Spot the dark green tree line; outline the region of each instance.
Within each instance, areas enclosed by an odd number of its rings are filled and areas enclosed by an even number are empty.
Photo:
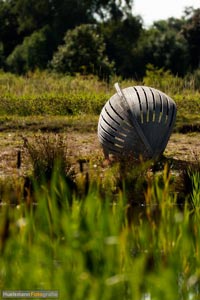
[[[0,0],[0,68],[18,73],[25,73],[30,70],[51,68],[60,72],[72,74],[76,72],[97,74],[102,77],[113,72],[124,77],[142,78],[145,74],[147,64],[151,64],[158,68],[169,70],[174,74],[181,76],[198,69],[200,64],[200,9],[187,8],[181,19],[170,18],[167,20],[155,22],[148,30],[143,27],[142,18],[133,14],[133,0],[30,0]]]
[[[144,66],[145,65],[150,63],[158,68],[163,68],[170,71],[174,74],[178,74],[182,76],[187,72],[189,64],[188,49],[187,41],[186,41],[181,33],[181,29],[185,21],[171,18],[166,21],[161,21],[155,22],[153,26],[149,29],[144,31],[139,40],[138,45],[138,52],[140,52],[140,59],[144,62]]]
[[[118,14],[123,15],[124,11],[128,9],[131,5],[132,0],[127,0],[125,9],[120,2],[122,1],[111,0],[107,1],[103,0],[0,0],[0,38],[7,49],[6,54],[7,55],[15,48],[24,37],[31,35],[35,31],[39,30],[48,25],[50,27],[56,43],[61,43],[65,33],[68,29],[72,29],[81,24],[90,23],[95,23],[96,21],[95,15],[102,19],[107,18],[115,18]],[[10,43],[9,47],[6,46]]]

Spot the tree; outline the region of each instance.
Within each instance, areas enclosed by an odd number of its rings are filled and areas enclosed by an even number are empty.
[[[85,24],[86,25],[81,25],[72,30],[68,30],[64,38],[64,44],[59,46],[58,50],[54,55],[51,64],[52,68],[58,72],[73,74],[77,72],[83,74],[96,74],[100,77],[108,77],[112,71],[113,66],[109,61],[105,53],[105,44],[102,36],[98,32],[96,26],[89,25]]]
[[[144,65],[151,64],[158,68],[163,68],[166,70],[170,70],[174,74],[182,76],[185,75],[188,69],[189,63],[188,49],[187,44],[181,32],[182,25],[183,25],[185,21],[172,18],[168,19],[169,20],[155,22],[151,28],[143,31],[143,33],[140,38],[137,51],[140,53],[141,61],[143,61]]]
[[[48,47],[49,42],[47,41],[51,39],[50,30],[47,26],[42,29],[38,31],[36,31],[30,36],[25,38],[22,44],[18,45],[11,54],[7,57],[7,65],[10,71],[21,74],[26,72],[30,70],[32,71],[37,68],[42,69],[46,69],[47,63],[51,56],[51,51]]]
[[[137,73],[137,69],[134,58],[134,50],[137,46],[137,42],[141,33],[142,27],[142,23],[140,18],[131,15],[127,15],[126,18],[118,19],[119,20],[112,19],[105,22],[101,25],[101,31],[105,38],[106,47],[106,51],[109,58],[115,62],[116,69],[116,73],[125,77],[129,77],[133,76]]]
[[[57,49],[58,45],[62,43],[64,36],[67,30],[72,29],[81,24],[92,24],[96,23],[100,20],[121,18],[131,11],[132,0],[127,0],[123,1],[119,0],[0,0],[0,40],[3,44],[5,58],[12,53],[15,47],[23,42],[24,38],[32,35],[34,31],[38,31],[47,26],[50,28],[52,36],[51,44],[47,46],[51,49],[52,53]]]
[[[4,55],[6,56],[10,54],[15,46],[19,43],[21,43],[22,39],[21,35],[18,32],[18,25],[17,16],[13,8],[15,5],[15,0],[10,0],[4,1],[6,0],[0,0],[0,40],[3,45],[4,51]]]
[[[116,16],[116,14],[122,14],[126,12],[131,6],[132,0],[126,0],[124,6],[121,1],[111,0],[16,0],[15,8],[18,18],[18,31],[29,35],[31,33],[35,30],[40,30],[44,25],[49,25],[54,33],[58,43],[59,44],[62,40],[65,33],[68,29],[72,29],[81,24],[92,23],[96,23],[96,15],[99,18],[105,18],[106,16],[111,18]]]
[[[191,70],[194,70],[200,67],[200,9],[196,9],[188,8],[185,11],[185,15],[186,21],[183,27],[182,32],[188,44],[188,48],[190,56],[190,62]]]

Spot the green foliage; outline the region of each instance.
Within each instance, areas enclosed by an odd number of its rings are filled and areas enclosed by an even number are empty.
[[[16,1],[15,0],[11,0],[7,1],[1,0],[0,3],[0,41],[2,42],[4,50],[5,56],[6,57],[11,53],[17,44],[21,43],[22,38],[18,31],[18,21],[16,12],[14,8],[15,6]]]
[[[199,90],[200,88],[200,70],[198,69],[197,69],[192,73],[188,73],[186,76],[185,80],[188,81],[191,86],[192,87],[196,90]]]
[[[103,0],[81,0],[83,1],[65,0],[61,1],[57,0],[48,1],[44,0],[36,1],[20,0],[15,1],[14,9],[17,14],[18,18],[18,32],[32,32],[39,29],[48,24],[54,32],[55,36],[58,35],[60,39],[67,29],[71,29],[81,24],[95,22],[94,14],[100,18],[115,18],[126,14],[131,12],[132,4],[133,0],[126,0],[123,4],[119,1],[115,1],[111,0],[107,1]]]
[[[136,77],[140,75],[140,67],[137,62],[137,53],[135,53],[137,42],[140,35],[142,31],[142,26],[141,19],[133,16],[129,14],[127,17],[119,21],[119,19],[109,20],[99,25],[101,29],[103,35],[105,39],[106,47],[106,52],[110,60],[112,60],[115,62],[116,70],[116,74],[124,77],[125,78]]]
[[[55,53],[51,62],[52,68],[58,72],[70,74],[78,73],[83,74],[97,74],[101,78],[103,77],[108,78],[112,71],[113,64],[110,63],[105,53],[105,44],[102,36],[98,33],[97,28],[91,25],[81,25],[72,30],[67,31],[64,40],[64,45],[60,46],[57,52]]]
[[[167,21],[163,21],[155,22],[153,26],[150,29],[143,31],[143,33],[140,37],[138,44],[138,49],[137,49],[140,53],[140,60],[143,60],[143,66],[146,64],[152,64],[158,68],[162,68],[166,70],[170,70],[174,74],[180,76],[184,76],[188,70],[189,64],[188,46],[186,41],[181,33],[181,29],[184,23],[179,20],[173,19],[168,19]]]
[[[50,28],[52,39],[48,42],[47,51],[52,59],[53,53],[62,42],[66,31],[82,24],[93,23],[97,23],[97,19],[100,20],[125,17],[129,13],[131,12],[132,4],[132,0],[128,0],[123,3],[120,1],[115,1],[111,0],[107,1],[101,0],[81,0],[83,1],[75,0],[62,0],[64,1],[56,0],[49,1],[43,0],[0,0],[0,40],[3,44],[5,51],[5,57],[7,58],[14,50],[18,46],[20,46],[26,37],[30,37],[35,33],[39,32],[46,27]],[[16,56],[19,56],[19,49]],[[23,63],[24,60],[19,60]]]
[[[37,135],[29,141],[26,137],[23,137],[24,143],[24,147],[26,151],[30,157],[33,168],[33,174],[36,180],[40,181],[44,179],[50,180],[52,176],[54,171],[55,171],[57,166],[59,166],[59,173],[63,175],[65,174],[69,174],[71,167],[69,160],[67,158],[67,147],[65,143],[60,135],[51,135],[43,136]]]
[[[42,69],[46,68],[49,57],[49,45],[50,37],[49,39],[50,32],[48,26],[38,31],[36,31],[30,36],[25,38],[22,44],[17,46],[12,53],[8,56],[7,61],[8,68],[13,72],[20,74],[37,69]]]
[[[24,187],[24,193],[25,199],[30,202],[33,196],[35,201],[37,201],[34,196],[35,190],[32,186],[42,187],[42,185],[48,184],[54,181],[55,195],[57,203],[61,208],[63,206],[63,200],[60,189],[66,193],[65,198],[68,201],[64,205],[68,205],[72,203],[73,194],[76,190],[76,186],[74,180],[74,171],[70,160],[68,151],[66,143],[66,140],[63,140],[62,136],[57,134],[56,135],[50,134],[45,135],[35,135],[30,141],[27,137],[23,137],[24,143],[24,149],[30,158],[33,169],[32,176],[27,176],[25,180]],[[55,179],[55,174],[57,174]]]
[[[58,290],[60,299],[114,299],[139,300],[144,298],[169,300],[174,299],[198,299],[199,295],[198,285],[199,281],[199,253],[200,233],[197,221],[200,217],[198,209],[192,211],[186,206],[181,209],[174,204],[176,199],[170,189],[170,179],[171,175],[165,167],[162,177],[163,182],[162,187],[156,177],[149,181],[146,196],[146,205],[139,207],[133,207],[130,222],[127,218],[130,206],[124,195],[124,190],[117,194],[114,201],[108,198],[106,194],[101,198],[101,185],[99,185],[100,177],[95,182],[91,179],[88,195],[81,200],[74,197],[71,207],[67,204],[68,198],[66,182],[59,175],[59,170],[49,183],[37,189],[35,195],[37,202],[29,206],[20,199],[17,208],[5,205],[1,206],[0,261],[1,266],[0,279],[0,288],[8,290],[42,290]],[[57,204],[58,194],[63,203],[62,210]],[[110,176],[109,172],[105,172],[103,176]]]
[[[143,79],[144,84],[148,86],[156,87],[162,91],[169,92],[172,94],[177,94],[183,91],[185,87],[185,81],[181,78],[177,76],[174,76],[169,70],[165,71],[163,68],[159,69],[150,64],[149,63],[146,67],[146,73]]]
[[[40,72],[29,73],[25,76],[17,76],[10,73],[0,73],[0,110],[1,122],[0,126],[1,130],[12,128],[29,128],[34,130],[38,129],[63,130],[67,127],[73,127],[79,130],[86,130],[89,126],[93,132],[96,129],[98,117],[104,104],[115,92],[113,85],[116,81],[121,82],[122,87],[145,84],[161,90],[170,96],[175,100],[178,108],[176,126],[175,130],[182,130],[185,125],[198,130],[200,122],[200,117],[199,113],[200,107],[200,98],[198,88],[198,74],[193,74],[183,79],[172,75],[169,71],[165,71],[149,65],[146,75],[143,82],[139,82],[131,80],[122,80],[122,78],[114,76],[110,78],[110,83],[100,80],[94,76],[82,76],[78,74],[75,76],[67,76],[54,73]]]
[[[110,95],[106,83],[98,81],[96,77],[89,76],[87,77],[82,77],[78,75],[76,77],[62,76],[51,74],[37,72],[33,74],[29,73],[29,76],[25,77],[16,77],[11,74],[4,74],[0,75],[1,91],[0,114],[5,115],[19,115],[23,116],[32,115],[74,115],[86,113],[89,114],[99,114],[103,105]]]
[[[199,79],[199,74],[198,70],[196,71],[192,74],[188,74],[183,78],[176,76],[175,76],[168,70],[161,68],[160,69],[150,64],[149,63],[146,67],[146,72],[144,77],[143,78],[143,82],[145,85],[155,87],[178,98],[187,95],[188,98],[191,99],[190,95],[196,93],[197,91],[197,96],[192,95],[194,100],[195,98],[198,102],[199,97],[198,96],[198,92],[200,84]]]
[[[50,1],[42,0],[0,0],[0,39],[4,52],[4,57],[13,72],[27,72],[36,68],[47,68],[47,63],[54,56],[53,64],[58,72],[74,72],[99,74],[100,77],[107,76],[113,71],[119,76],[141,80],[145,73],[147,64],[151,64],[160,69],[170,70],[175,75],[184,76],[188,73],[192,73],[199,67],[199,9],[188,8],[180,19],[171,18],[155,22],[150,28],[144,30],[141,17],[132,15],[133,0],[122,1],[86,0],[81,1],[77,0],[54,0]],[[85,24],[93,24],[102,31],[98,42],[91,33],[89,42],[85,31],[85,42],[79,45],[75,40],[81,38],[71,34],[76,27],[81,28]],[[67,37],[74,42],[65,41],[63,46],[63,39]],[[49,34],[43,32],[43,28],[49,28]],[[4,71],[9,69],[3,64]],[[88,54],[91,58],[91,62],[88,62]],[[115,70],[111,62],[115,64]]]
[[[182,30],[184,36],[187,41],[189,50],[190,64],[191,70],[194,70],[199,68],[200,60],[200,47],[199,43],[200,27],[199,25],[200,21],[200,10],[199,8],[195,10],[193,9],[186,11],[186,22]]]
[[[200,205],[200,164],[197,160],[196,166],[195,164],[193,168],[189,168],[187,171],[187,176],[185,173],[185,177],[187,178],[185,181],[187,188],[188,191],[187,192],[191,198],[191,200],[192,204],[195,209],[199,209]],[[189,185],[188,183],[189,181]],[[186,188],[185,189],[186,191]]]

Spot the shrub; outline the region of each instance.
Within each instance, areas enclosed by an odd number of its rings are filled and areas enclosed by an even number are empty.
[[[175,76],[168,70],[164,70],[164,68],[159,69],[154,66],[150,64],[147,65],[146,73],[143,79],[144,83],[148,86],[152,86],[168,93],[168,91],[171,93],[177,93],[182,92],[185,86],[184,85],[184,81],[182,78]]]
[[[109,76],[111,74],[113,65],[114,64],[110,63],[105,53],[105,44],[102,36],[98,34],[96,27],[87,24],[85,25],[81,25],[72,30],[68,30],[64,38],[64,44],[59,47],[57,52],[55,53],[51,62],[51,66],[55,71],[59,72],[72,74],[76,73],[87,74],[97,74],[100,78]]]

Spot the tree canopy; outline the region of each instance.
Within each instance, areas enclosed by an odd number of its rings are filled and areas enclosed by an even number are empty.
[[[146,65],[151,64],[158,68],[163,68],[181,76],[198,69],[200,64],[200,45],[199,41],[200,31],[200,9],[187,8],[180,19],[171,18],[155,22],[150,28],[144,28],[142,17],[134,15],[134,0],[16,0],[0,0],[0,68],[14,72],[23,73],[37,68],[44,69],[50,66],[57,70],[64,70],[69,73],[79,72],[84,69],[95,74],[100,66],[100,61],[102,61],[101,69],[107,65],[110,74],[111,69],[116,74],[125,77],[137,77],[141,78],[145,75]],[[83,28],[86,23],[83,47],[79,47],[80,32]],[[64,66],[57,65],[59,56],[59,64],[63,61]],[[89,59],[86,59],[85,53],[89,53]],[[94,48],[94,56],[90,50]],[[73,53],[70,58],[69,53]],[[96,68],[91,68],[92,64]]]
[[[84,24],[76,27],[75,29],[67,31],[67,32],[64,38],[64,44],[59,47],[57,52],[55,53],[51,62],[51,65],[53,69],[59,72],[66,73],[74,73],[91,74],[91,73],[99,75],[99,77],[106,78],[111,74],[113,65],[109,61],[105,51],[105,44],[102,35],[97,32],[95,26]]]

